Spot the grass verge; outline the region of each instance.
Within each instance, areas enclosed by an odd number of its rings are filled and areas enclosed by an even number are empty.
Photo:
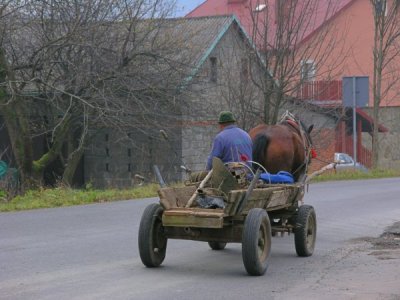
[[[22,196],[18,196],[8,202],[2,201],[5,198],[0,189],[0,212],[25,210],[42,208],[46,208],[67,206],[87,204],[141,198],[156,197],[159,184],[149,184],[149,185],[128,189],[110,189],[106,190],[84,189],[57,188],[33,190],[29,191]],[[311,182],[318,182],[342,180],[372,179],[394,177],[400,177],[400,171],[390,170],[372,170],[365,172],[347,170],[338,172],[330,171],[313,178]]]
[[[374,169],[367,172],[358,171],[354,170],[344,170],[339,172],[331,171],[326,172],[312,179],[311,182],[322,182],[326,181],[345,180],[353,180],[372,179],[385,178],[396,177],[400,177],[400,170],[392,170],[388,169],[386,170],[378,169]]]
[[[99,190],[91,189],[87,190],[83,189],[57,188],[33,190],[28,191],[22,196],[18,196],[7,202],[0,202],[0,211],[15,211],[32,209],[56,207],[78,205],[105,202],[117,200],[126,200],[130,199],[154,197],[157,195],[158,184],[149,184],[149,185],[128,189],[117,189]]]

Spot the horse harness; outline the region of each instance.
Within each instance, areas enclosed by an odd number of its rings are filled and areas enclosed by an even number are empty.
[[[303,143],[305,159],[303,163],[294,171],[293,170],[293,174],[297,173],[304,165],[305,167],[305,172],[307,172],[308,165],[310,161],[310,154],[312,150],[311,144],[312,145],[311,141],[307,134],[306,134],[302,125],[294,116],[287,111],[286,112],[283,116],[280,122],[281,124],[283,123],[287,124],[292,128],[299,134],[301,138]]]

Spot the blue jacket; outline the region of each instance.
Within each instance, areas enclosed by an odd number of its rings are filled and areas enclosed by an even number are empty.
[[[229,162],[252,160],[252,141],[248,133],[234,125],[229,125],[222,130],[214,139],[212,149],[207,161],[207,170],[211,170],[212,166],[212,158],[217,157],[221,159],[224,163]]]

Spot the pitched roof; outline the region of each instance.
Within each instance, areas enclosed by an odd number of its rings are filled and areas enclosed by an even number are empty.
[[[172,83],[171,88],[182,83],[184,87],[194,76],[201,65],[233,22],[236,22],[234,16],[212,16],[210,17],[188,18],[156,19],[150,19],[142,20],[135,30],[134,36],[135,42],[135,52],[141,55],[140,61],[134,66],[143,70],[141,77],[133,83],[139,86],[148,82],[161,82],[168,78],[168,82]],[[119,43],[123,42],[124,32],[124,24],[119,24],[120,28],[116,35],[121,34],[115,38],[115,43]]]
[[[189,68],[183,84],[184,85],[191,81],[210,54],[228,30],[233,24],[236,24],[238,29],[247,41],[250,47],[253,47],[246,33],[235,16],[231,15],[224,15],[220,16],[212,16],[188,18],[169,19],[165,20],[167,27],[164,23],[164,28],[170,28],[164,31],[160,36],[169,36],[175,38],[174,47],[178,49],[174,56],[175,61],[181,57],[191,64],[186,64]]]
[[[267,19],[268,25],[268,30],[273,34],[276,30],[276,4],[278,0],[233,0],[223,1],[207,0],[186,15],[186,17],[195,17],[204,16],[233,14],[237,16],[243,26],[250,36],[254,29],[254,19],[257,18],[257,24],[262,25]],[[312,16],[306,29],[302,34],[303,39],[306,39],[324,24],[335,17],[341,11],[350,5],[354,0],[303,0],[297,0],[296,7],[298,14],[304,14],[305,11],[309,11]],[[274,35],[270,33],[269,39],[273,39]]]
[[[231,16],[212,16],[208,17],[188,18],[173,19],[169,19],[169,21],[174,27],[173,34],[179,42],[176,42],[180,52],[180,56],[189,58],[190,64],[190,69],[187,73],[183,85],[186,85],[195,76],[199,69],[231,25],[235,19]]]
[[[173,39],[175,46],[179,49],[179,53],[175,54],[182,56],[190,57],[190,61],[195,65],[199,63],[206,52],[207,53],[211,48],[215,47],[215,42],[223,35],[233,22],[233,16],[211,16],[209,17],[187,18],[167,19],[165,20],[164,29],[162,33],[165,39],[166,34]]]
[[[117,55],[126,42],[126,52],[130,53],[130,58],[135,59],[135,63],[130,66],[128,62],[121,72],[126,72],[126,76],[121,76],[121,80],[125,80],[124,84],[141,89],[151,83],[159,83],[161,87],[175,90],[177,86],[181,89],[187,85],[195,76],[212,51],[217,45],[230,27],[234,25],[244,39],[251,43],[235,16],[217,16],[190,18],[150,19],[139,20],[133,31],[126,22],[115,23],[111,27],[108,23],[104,24],[108,30],[107,40],[114,48],[110,51],[103,51],[99,57],[98,67],[101,68],[105,65],[115,63]],[[36,85],[32,84],[25,87],[24,92],[29,95],[38,93]],[[132,68],[141,71],[132,73]]]
[[[361,109],[360,108],[356,108],[356,112],[358,117],[360,118],[361,122],[362,131],[367,132],[372,132],[373,130],[374,122],[373,118]],[[378,124],[378,131],[382,133],[385,133],[389,131],[388,128],[381,124]],[[347,110],[348,112],[351,110]]]

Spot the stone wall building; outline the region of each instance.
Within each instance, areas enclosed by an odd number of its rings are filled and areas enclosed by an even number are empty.
[[[183,74],[181,82],[177,87],[179,91],[173,101],[177,106],[155,113],[154,121],[158,126],[146,126],[142,128],[131,128],[124,130],[117,130],[103,126],[92,130],[92,140],[84,154],[83,162],[84,182],[97,187],[117,186],[122,187],[132,186],[136,183],[139,175],[144,177],[146,181],[155,181],[153,166],[158,166],[164,179],[168,182],[178,181],[186,177],[180,166],[184,165],[194,171],[203,170],[214,138],[218,131],[217,120],[218,113],[223,110],[232,110],[238,120],[238,125],[247,130],[261,121],[262,94],[258,93],[252,81],[252,76],[263,76],[266,71],[260,58],[237,20],[234,16],[221,16],[186,19],[170,19],[169,33],[181,41],[176,43],[176,56],[172,58],[175,62],[181,58],[187,70]]]
[[[250,40],[234,16],[216,16],[210,17],[175,19],[165,20],[163,30],[158,31],[159,39],[170,39],[166,66],[153,66],[149,63],[148,68],[170,68],[172,77],[177,77],[174,93],[168,93],[168,99],[158,99],[134,113],[130,112],[119,117],[125,119],[125,127],[115,127],[104,122],[90,128],[90,137],[80,164],[75,175],[77,185],[91,185],[95,187],[129,187],[137,184],[142,177],[148,182],[155,182],[153,166],[157,165],[167,183],[183,180],[186,176],[180,166],[184,165],[194,171],[204,170],[213,139],[218,132],[217,117],[219,112],[223,110],[233,111],[241,128],[248,130],[263,121],[263,95],[255,85],[252,79],[268,76],[268,72]],[[312,170],[318,169],[333,160],[338,123],[343,115],[339,111],[306,104],[300,101],[294,101],[282,108],[282,112],[287,109],[298,115],[306,125],[315,124],[312,136],[315,147],[319,156],[311,165]],[[381,108],[381,121],[390,131],[381,134],[381,158],[379,162],[380,167],[400,168],[399,147],[399,129],[400,110],[389,108]],[[0,126],[0,153],[7,148],[7,156],[10,150],[7,146],[7,134],[5,128]],[[38,140],[36,147],[41,154],[46,141]],[[370,145],[370,137],[363,133],[363,145]],[[370,114],[368,107],[365,112]],[[48,171],[54,172],[54,168]]]
[[[387,129],[387,131],[378,134],[379,138],[379,151],[378,168],[385,169],[393,169],[400,170],[400,106],[394,106],[392,107],[381,107],[379,113],[379,117],[380,121]],[[372,138],[370,134],[363,134],[362,139],[363,139],[362,144],[370,150],[372,150]],[[366,113],[372,116],[373,107],[363,109]]]

